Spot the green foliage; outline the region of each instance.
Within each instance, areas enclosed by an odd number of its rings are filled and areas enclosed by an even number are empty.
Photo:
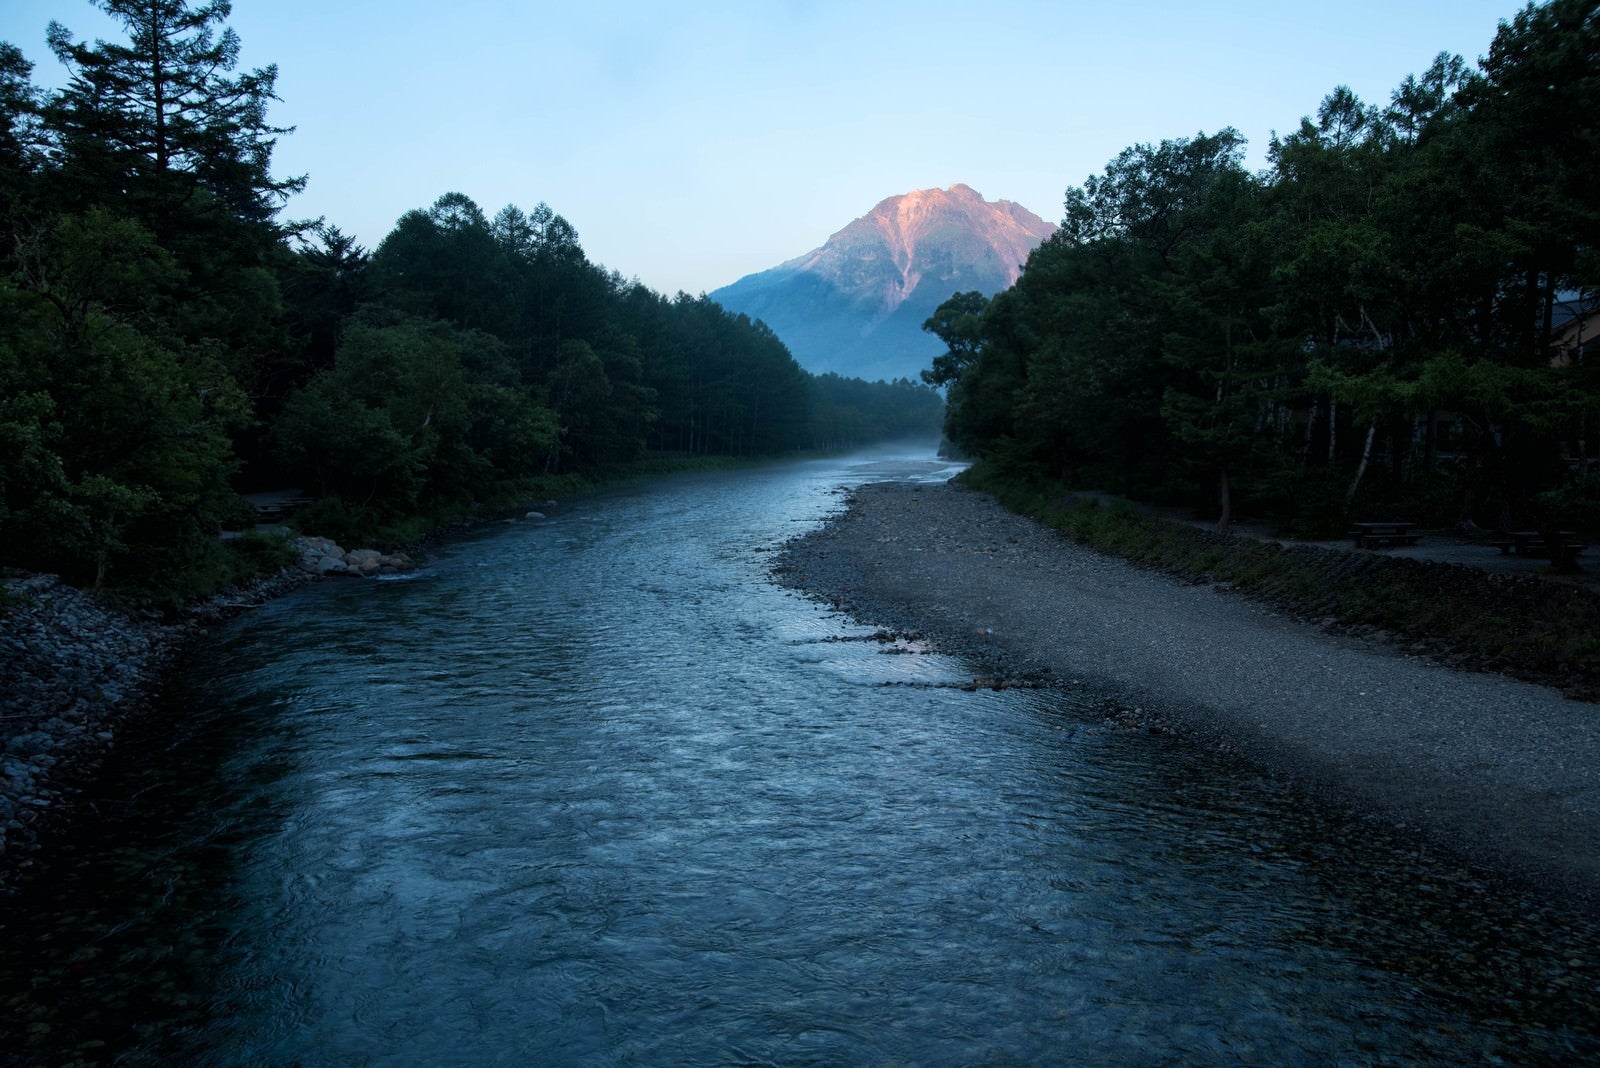
[[[652,453],[693,459],[766,456],[928,430],[941,403],[933,391],[907,383],[813,382],[768,328],[701,298],[662,296],[588,261],[572,226],[547,206],[504,208],[490,220],[469,197],[454,191],[403,217],[372,255],[327,222],[279,225],[276,214],[305,179],[274,177],[270,153],[286,130],[268,122],[276,69],[237,70],[242,42],[226,24],[227,0],[99,0],[126,39],[85,42],[54,22],[46,38],[69,75],[59,92],[38,91],[20,51],[0,42],[0,370],[0,563],[48,569],[172,604],[275,561],[274,550],[218,533],[251,520],[233,489],[299,485],[319,498],[298,521],[336,537],[412,541],[434,525],[623,470],[637,470]]]
[[[32,65],[15,45],[0,40],[0,199],[20,194],[28,174],[37,166],[42,146],[38,120],[41,94],[30,82]]]
[[[489,224],[476,204],[460,193],[446,193],[428,211],[416,210],[405,213],[374,253],[371,266],[372,282],[387,305],[418,316],[441,319],[466,328],[494,331],[504,326],[511,312],[511,268],[490,231]]]
[[[1600,307],[1600,205],[1589,190],[1600,159],[1600,141],[1581,135],[1600,102],[1600,26],[1592,0],[1550,0],[1504,23],[1477,72],[1450,54],[1439,56],[1421,77],[1408,77],[1382,109],[1337,86],[1295,130],[1271,143],[1269,170],[1249,175],[1240,164],[1243,142],[1233,130],[1129,148],[1066,195],[1062,232],[1033,252],[1017,285],[983,305],[952,300],[926,326],[950,347],[930,377],[949,386],[948,436],[973,455],[1044,472],[1071,485],[1190,504],[1208,516],[1246,510],[1303,529],[1329,530],[1377,508],[1495,525],[1544,523],[1546,494],[1566,484],[1568,468],[1590,466],[1600,411],[1600,382],[1592,358],[1554,350],[1559,306],[1591,317]]]
[[[6,240],[0,252],[0,451],[0,537],[7,563],[58,571],[78,582],[113,585],[168,605],[207,591],[235,570],[216,537],[223,523],[237,519],[235,440],[250,422],[251,405],[239,382],[252,379],[256,357],[278,342],[282,309],[276,279],[268,269],[280,237],[270,218],[299,181],[272,178],[269,156],[277,130],[264,120],[274,78],[271,69],[232,76],[240,42],[217,24],[228,14],[225,2],[194,7],[176,0],[107,0],[101,6],[128,30],[128,42],[81,43],[53,22],[47,39],[70,73],[64,89],[47,95],[26,84],[27,68],[12,51],[0,48],[0,201]]]
[[[329,538],[345,546],[380,546],[391,550],[417,544],[433,529],[467,517],[465,510],[442,507],[426,513],[403,513],[382,504],[350,501],[338,496],[326,496],[297,511],[293,520],[297,527]]]
[[[556,440],[554,416],[523,391],[474,376],[468,367],[515,376],[503,347],[493,339],[441,323],[374,312],[347,322],[334,365],[290,396],[272,431],[285,467],[318,497],[337,497],[387,522],[417,512],[460,506],[492,491],[498,483],[534,473]]]
[[[947,352],[934,358],[931,369],[923,371],[921,377],[929,386],[942,387],[953,386],[976,361],[979,353],[983,315],[990,301],[979,292],[969,291],[956,294],[941,304],[932,316],[921,325],[924,330],[934,334],[947,346]]]
[[[1600,472],[1592,472],[1586,475],[1573,475],[1557,487],[1541,495],[1539,501],[1541,510],[1547,514],[1555,527],[1592,533],[1600,531]]]
[[[194,6],[184,0],[99,0],[98,6],[125,27],[129,41],[78,42],[64,25],[51,21],[47,35],[50,48],[71,73],[69,84],[48,104],[48,121],[58,138],[63,158],[62,179],[79,190],[87,203],[99,201],[106,189],[119,189],[146,223],[159,231],[200,222],[191,212],[198,199],[208,204],[205,215],[259,224],[270,222],[284,197],[304,186],[304,178],[276,179],[270,173],[270,155],[276,137],[290,131],[266,123],[266,104],[274,98],[275,66],[232,76],[242,43],[233,29],[218,26],[231,10],[226,0]]]
[[[238,582],[261,576],[274,574],[294,564],[298,557],[288,537],[280,534],[268,534],[251,529],[226,542],[225,547],[230,559],[231,581]]]
[[[229,434],[247,418],[247,402],[230,378],[214,346],[185,343],[165,331],[160,314],[175,273],[170,259],[139,224],[94,208],[81,216],[57,216],[19,250],[17,274],[0,285],[0,304],[10,312],[0,324],[0,379],[8,398],[0,407],[0,442],[8,461],[0,478],[0,519],[15,562],[55,570],[98,585],[121,574],[165,574],[158,584],[188,585],[184,572],[205,570],[216,556],[213,535],[233,498],[227,484],[233,465]]]
[[[872,442],[899,439],[933,439],[939,435],[944,413],[944,402],[935,389],[903,379],[892,382],[866,382],[829,373],[815,377],[810,384],[810,446],[815,449],[846,449]]]

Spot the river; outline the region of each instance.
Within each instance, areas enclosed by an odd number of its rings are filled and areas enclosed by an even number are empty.
[[[20,1064],[304,1065],[1194,1063],[1573,1063],[1600,1059],[1600,930],[1591,919],[1497,886],[1399,833],[1299,795],[1289,785],[1173,738],[1108,725],[1109,695],[1049,689],[962,689],[981,669],[836,614],[769,579],[773,551],[841,506],[842,489],[878,478],[946,479],[952,468],[925,455],[888,453],[630,484],[453,540],[403,580],[320,583],[223,627],[195,654],[152,729],[127,740],[87,802],[95,815],[49,852],[0,932],[0,1055]]]

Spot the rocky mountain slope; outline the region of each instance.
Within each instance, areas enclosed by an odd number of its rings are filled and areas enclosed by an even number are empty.
[[[823,246],[773,268],[743,278],[709,295],[726,308],[766,321],[808,371],[869,379],[915,378],[943,348],[936,338],[921,331],[921,324],[949,295],[975,289],[989,295],[1011,286],[1032,249],[1057,228],[1021,206],[1005,200],[990,202],[965,184],[946,189],[919,190],[887,199],[831,236]]]

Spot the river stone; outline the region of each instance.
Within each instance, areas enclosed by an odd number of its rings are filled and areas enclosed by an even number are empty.
[[[337,557],[342,559],[345,555],[345,550],[332,540],[321,536],[304,536],[296,539],[295,546],[302,551],[313,551],[320,555],[328,555]]]
[[[9,755],[25,760],[52,747],[49,735],[39,732],[29,732],[13,736],[7,744],[6,748]]]
[[[336,573],[332,563],[343,565],[346,555],[345,550],[330,539],[317,536],[306,536],[295,539],[294,546],[300,556],[300,566],[303,570],[316,574]]]
[[[534,520],[542,520],[546,518],[545,513],[538,511],[529,511],[524,518]]]
[[[308,569],[317,575],[350,575],[357,574],[343,559],[329,555],[324,555],[316,558]]]
[[[383,554],[374,549],[356,549],[346,554],[345,563],[353,570],[363,576],[375,574],[381,567],[384,559]]]

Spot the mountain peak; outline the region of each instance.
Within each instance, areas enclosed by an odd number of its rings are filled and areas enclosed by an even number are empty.
[[[791,264],[859,289],[861,262],[888,261],[894,271],[876,270],[881,314],[889,315],[918,288],[926,276],[946,280],[954,277],[953,271],[982,266],[984,276],[998,274],[1002,279],[991,291],[1008,288],[1020,274],[1021,266],[1033,248],[1055,231],[1056,227],[1010,201],[989,202],[969,186],[957,182],[948,189],[922,189],[883,199],[869,213],[832,235],[824,245]]]
[[[825,244],[774,269],[747,277],[710,295],[729,309],[763,319],[783,339],[803,366],[820,373],[832,371],[863,377],[914,377],[938,350],[938,341],[920,332],[921,321],[954,292],[976,290],[991,295],[1014,284],[1030,251],[1057,229],[1020,205],[1004,200],[990,202],[970,186],[956,182],[947,189],[920,189],[889,197],[829,237]],[[884,326],[892,320],[905,320],[891,330]]]

